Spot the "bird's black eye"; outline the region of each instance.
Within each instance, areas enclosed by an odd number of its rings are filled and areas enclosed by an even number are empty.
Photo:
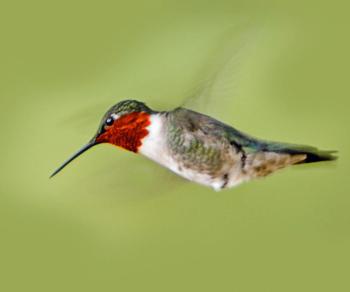
[[[113,124],[114,120],[114,119],[110,117],[106,119],[105,123],[107,126],[111,126]]]

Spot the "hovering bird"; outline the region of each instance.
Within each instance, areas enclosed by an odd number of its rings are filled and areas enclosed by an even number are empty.
[[[156,111],[148,107],[145,103],[135,100],[124,100],[111,107],[104,116],[96,134],[87,144],[59,167],[51,176],[55,175],[76,158],[84,152],[97,144],[108,143],[145,156],[185,178],[191,181],[219,190],[231,188],[243,182],[256,178],[264,177],[278,170],[290,165],[335,160],[334,151],[322,151],[313,147],[274,142],[257,139],[211,117],[182,107],[169,111]]]

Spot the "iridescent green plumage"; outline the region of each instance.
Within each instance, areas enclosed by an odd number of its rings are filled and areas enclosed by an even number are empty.
[[[223,187],[226,187],[225,177],[232,173],[232,169],[236,169],[237,175],[246,181],[249,178],[264,176],[276,170],[291,164],[312,162],[328,160],[334,160],[336,157],[332,155],[332,152],[324,151],[320,151],[313,147],[266,141],[257,139],[241,132],[232,127],[210,117],[184,108],[178,108],[166,114],[167,141],[171,154],[178,163],[180,168],[190,169],[216,177],[222,177],[223,181]]]

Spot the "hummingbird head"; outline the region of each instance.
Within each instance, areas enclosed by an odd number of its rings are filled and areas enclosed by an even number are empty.
[[[138,146],[141,146],[141,141],[148,133],[146,127],[150,125],[150,115],[155,112],[153,111],[143,103],[135,100],[126,100],[118,103],[110,108],[102,118],[98,131],[94,138],[95,144],[104,143],[109,143],[137,153]]]
[[[59,172],[72,161],[87,150],[98,144],[107,143],[124,148],[125,149],[137,153],[139,148],[142,144],[142,139],[148,135],[147,127],[150,125],[150,116],[156,112],[152,110],[142,102],[134,100],[124,100],[111,107],[105,114],[102,119],[97,132],[93,138],[83,147],[62,164],[51,176],[52,177]]]

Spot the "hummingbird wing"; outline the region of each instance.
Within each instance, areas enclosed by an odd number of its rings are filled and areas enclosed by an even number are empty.
[[[232,99],[241,99],[240,92],[241,80],[243,76],[244,67],[249,58],[252,53],[251,50],[259,37],[259,31],[253,25],[241,24],[232,27],[220,36],[216,42],[216,46],[213,50],[207,61],[202,67],[201,71],[194,82],[196,85],[191,88],[189,93],[182,105],[184,107],[225,119],[232,116],[232,107],[228,110],[226,104],[232,105]]]
[[[187,57],[177,68],[170,58],[165,56],[159,56],[159,64],[170,63],[168,70],[176,71],[190,71],[189,78],[174,74],[173,80],[170,74],[157,75],[156,80],[148,80],[150,74],[141,75],[143,84],[124,88],[121,94],[118,87],[113,92],[114,97],[91,98],[87,103],[82,104],[72,109],[71,113],[66,113],[65,123],[78,128],[84,128],[88,125],[94,126],[100,118],[99,116],[112,104],[125,98],[135,98],[146,102],[151,108],[168,110],[170,108],[181,106],[221,118],[232,116],[232,109],[226,110],[225,104],[230,103],[233,98],[238,100],[240,80],[242,73],[242,67],[251,54],[250,49],[256,41],[258,33],[256,26],[238,20],[234,20],[235,24],[225,25],[214,33],[208,33],[207,42],[202,42],[205,46],[203,58]],[[169,52],[169,56],[180,58],[181,54],[190,54],[194,52],[186,38],[182,40],[184,44],[179,44],[174,41],[161,42],[163,51]],[[148,67],[147,59],[153,59],[154,55],[148,55],[147,52],[157,49],[152,47],[152,50],[147,49],[144,57],[137,66],[137,69]],[[203,33],[195,26],[186,28],[186,32],[200,37]],[[145,92],[151,82],[159,85],[149,93],[141,93],[134,89],[136,87]],[[154,35],[154,43],[158,43],[162,36]],[[198,50],[202,48],[197,46],[193,47]],[[164,94],[169,94],[166,99]],[[174,33],[169,30],[168,34]]]

